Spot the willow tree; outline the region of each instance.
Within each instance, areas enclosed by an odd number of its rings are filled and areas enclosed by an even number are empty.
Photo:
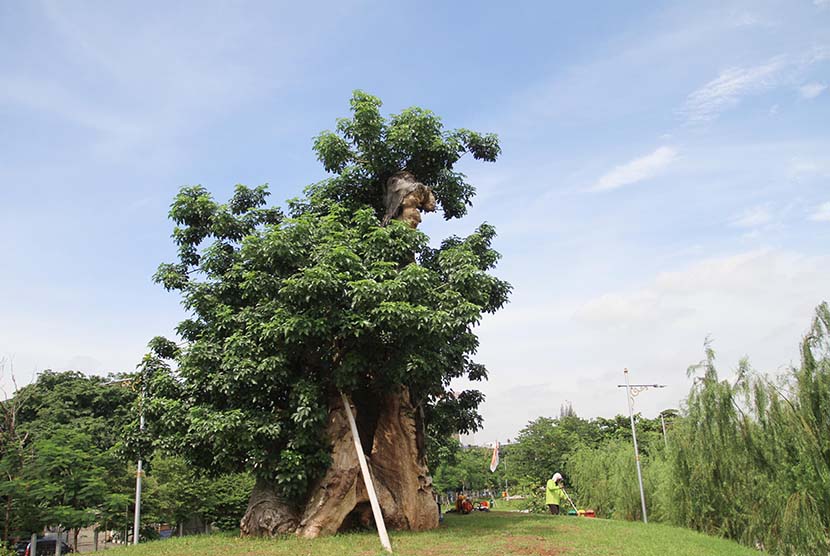
[[[500,256],[491,247],[495,229],[484,223],[468,238],[448,237],[435,249],[417,228],[422,213],[440,209],[445,219],[464,217],[476,190],[454,166],[466,153],[479,160],[494,161],[500,152],[496,135],[445,129],[437,115],[415,107],[384,119],[378,98],[356,91],[351,101],[351,117],[338,120],[335,131],[325,131],[315,139],[314,150],[330,177],[307,188],[304,197],[288,201],[288,211],[266,206],[267,188],[238,186],[228,203],[217,203],[203,187],[183,187],[170,208],[179,262],[161,265],[155,278],[169,290],[177,290],[191,316],[177,327],[181,345],[157,337],[144,366],[149,401],[146,410],[155,435],[193,464],[218,473],[249,469],[257,478],[241,528],[244,535],[274,535],[293,531],[308,537],[371,523],[372,519],[340,393],[345,393],[356,415],[361,443],[368,458],[385,519],[392,528],[422,530],[437,526],[437,514],[424,452],[428,430],[471,432],[482,423],[476,409],[483,396],[476,390],[452,392],[449,384],[455,378],[486,379],[487,370],[472,359],[479,343],[473,329],[485,313],[496,311],[505,303],[511,286],[488,273]]]
[[[670,442],[671,482],[670,516],[677,524],[736,539],[751,546],[762,546],[772,554],[795,555],[825,555],[830,553],[830,516],[826,510],[830,505],[830,308],[823,302],[817,309],[811,328],[801,344],[801,366],[772,377],[753,371],[746,360],[740,362],[735,382],[720,379],[714,365],[714,353],[707,343],[705,360],[689,369],[697,378],[686,402],[687,414],[673,430]]]

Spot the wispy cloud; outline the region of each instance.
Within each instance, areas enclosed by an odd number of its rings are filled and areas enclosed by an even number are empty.
[[[772,221],[772,216],[768,207],[764,205],[760,205],[754,207],[748,208],[732,218],[730,225],[741,228],[755,228],[767,224]]]
[[[651,153],[618,166],[600,177],[595,184],[590,187],[589,191],[601,191],[615,189],[654,177],[666,169],[677,157],[677,151],[674,147],[662,146]]]
[[[803,99],[812,99],[816,97],[820,94],[827,89],[827,85],[819,83],[809,83],[799,87],[799,93]]]
[[[794,180],[817,179],[830,178],[830,158],[817,154],[810,156],[798,156],[791,159],[788,164],[788,170],[787,177]]]
[[[716,78],[690,94],[687,99],[682,112],[690,123],[700,123],[714,120],[723,112],[737,105],[744,96],[758,93],[770,88],[779,82],[781,72],[787,65],[784,56],[778,56],[761,65],[748,68],[733,68],[725,70]]]
[[[816,221],[824,221],[822,222],[830,221],[830,202],[826,202],[819,205],[815,211],[810,217],[811,220]]]
[[[825,61],[830,59],[830,46],[823,44],[818,44],[812,46],[804,57],[803,65],[808,66],[812,64]],[[828,0],[828,6],[830,6],[830,0]]]

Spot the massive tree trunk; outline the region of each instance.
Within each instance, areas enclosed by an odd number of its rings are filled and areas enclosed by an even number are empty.
[[[292,532],[296,529],[298,521],[298,510],[287,503],[278,496],[273,485],[258,478],[251,494],[246,512],[241,521],[240,528],[242,535],[249,536],[274,536]]]
[[[353,403],[362,442],[387,528],[403,530],[424,530],[438,527],[438,515],[423,450],[423,431],[406,389],[378,398],[356,395]],[[291,507],[276,495],[273,486],[261,481],[257,482],[241,525],[242,535],[271,536],[293,532],[304,537],[316,537],[354,528],[373,526],[373,517],[342,399],[338,397],[331,402],[327,430],[332,446],[330,468],[310,491],[308,499],[301,507]]]

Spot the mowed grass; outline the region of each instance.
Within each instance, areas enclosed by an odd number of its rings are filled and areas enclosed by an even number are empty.
[[[517,499],[505,500],[500,498],[496,498],[494,502],[495,504],[494,509],[497,511],[520,510],[524,509],[526,506],[526,501],[521,499]],[[474,498],[473,500],[476,501],[480,499]]]
[[[729,541],[670,526],[584,518],[520,514],[494,511],[490,513],[476,513],[466,516],[449,514],[440,529],[420,533],[392,532],[393,553],[405,556],[484,556],[503,555],[540,556],[568,555],[615,556],[699,556],[703,555],[746,556],[757,552]],[[107,550],[107,556],[372,556],[384,554],[375,532],[345,534],[312,540],[299,539],[293,536],[279,539],[244,539],[230,535],[193,536],[147,543],[136,547],[126,547]]]

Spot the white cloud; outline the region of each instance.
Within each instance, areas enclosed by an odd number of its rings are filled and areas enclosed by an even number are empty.
[[[609,293],[588,301],[573,314],[576,320],[587,323],[596,323],[621,322],[632,323],[649,321],[658,317],[663,321],[672,320],[688,312],[680,308],[671,308],[666,306],[663,299],[653,291],[647,290],[642,290],[628,294]]]
[[[615,189],[654,177],[667,168],[677,157],[677,149],[666,146],[661,146],[651,153],[618,166],[600,177],[595,184],[590,187],[590,191],[599,191]]]
[[[807,66],[825,61],[830,59],[830,45],[814,45],[809,50],[804,58],[802,65]]]
[[[748,208],[732,218],[730,225],[741,228],[755,228],[767,224],[772,220],[772,216],[768,207],[764,205],[760,205],[754,207]]]
[[[714,120],[723,112],[737,105],[742,97],[760,92],[770,88],[778,83],[782,71],[787,65],[784,57],[778,56],[759,66],[748,68],[733,68],[722,71],[718,77],[690,94],[687,98],[683,111],[689,122],[696,123]]]
[[[814,5],[820,8],[823,8],[830,7],[830,0],[813,0]]]
[[[637,410],[650,417],[666,407],[678,407],[691,386],[685,375],[686,366],[701,359],[703,339],[711,334],[722,376],[728,377],[740,358],[746,355],[759,371],[774,372],[798,361],[798,343],[808,328],[816,305],[830,297],[826,277],[830,270],[830,258],[783,250],[755,250],[731,255],[705,258],[647,276],[612,291],[576,298],[571,290],[557,296],[528,295],[486,320],[481,331],[481,360],[491,371],[489,383],[476,385],[488,396],[483,408],[486,429],[475,437],[481,442],[512,437],[527,421],[541,415],[557,416],[559,405],[567,398],[580,416],[609,416],[626,411],[625,399],[615,387],[621,380],[623,367],[629,367],[636,381],[666,383],[668,388],[638,397]],[[510,318],[510,312],[518,312],[522,319]]]
[[[826,202],[819,205],[815,211],[810,217],[811,220],[816,221],[830,221],[830,202]]]
[[[820,94],[827,89],[827,85],[819,83],[809,83],[799,87],[799,92],[802,98],[807,99],[812,99],[816,97]]]
[[[771,18],[757,13],[745,12],[738,12],[731,16],[733,26],[738,27],[767,27],[767,28],[776,26],[778,22]]]

